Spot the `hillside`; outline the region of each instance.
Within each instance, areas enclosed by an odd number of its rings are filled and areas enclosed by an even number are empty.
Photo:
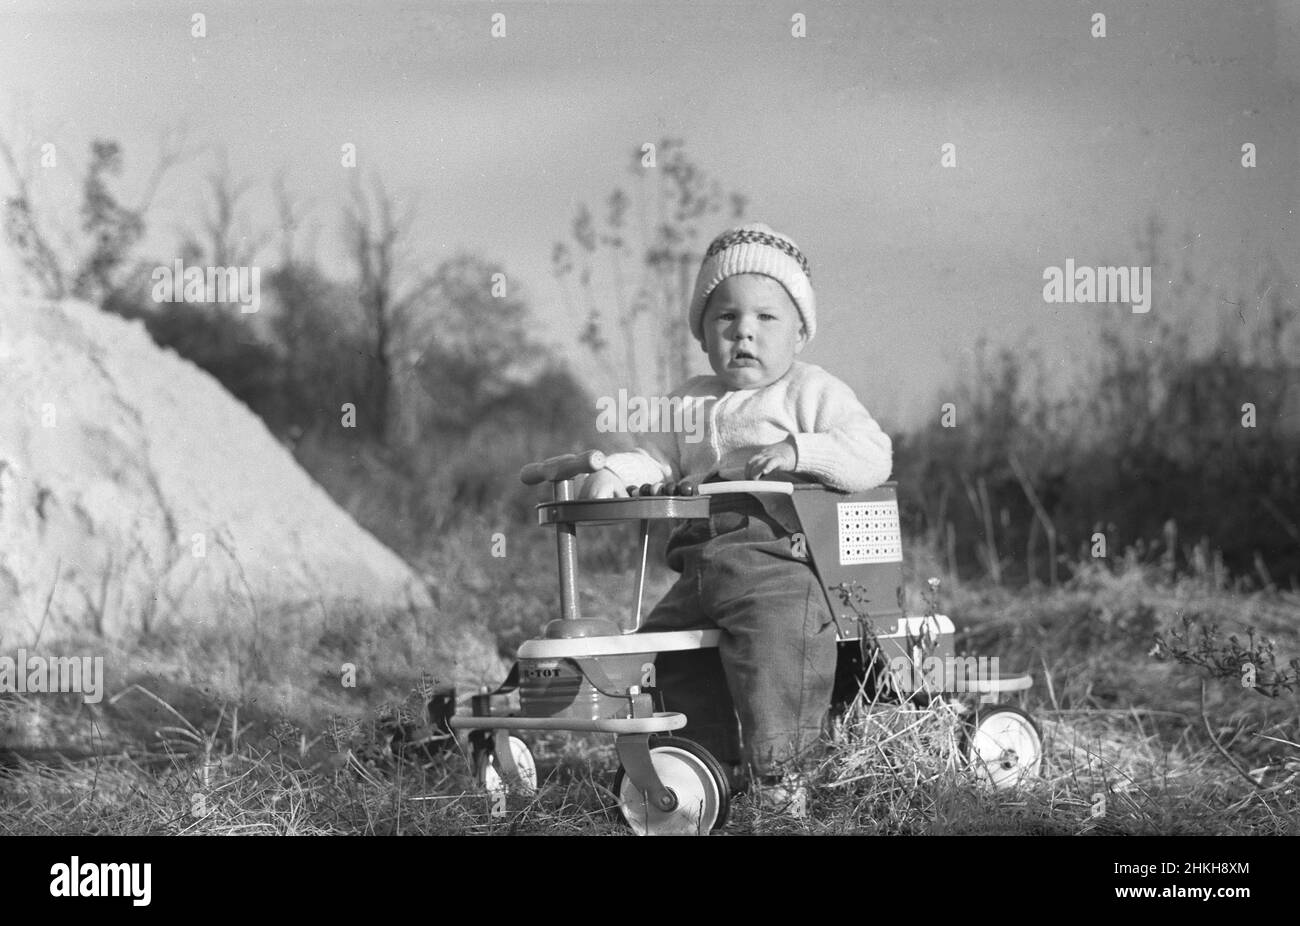
[[[339,605],[402,609],[436,622],[428,592],[404,562],[355,523],[301,468],[255,416],[203,371],[152,342],[143,327],[76,302],[48,303],[5,297],[0,302],[0,389],[6,409],[0,420],[0,646],[8,649],[67,631],[91,630],[109,639],[175,624],[240,624],[277,609],[309,608],[318,618]]]

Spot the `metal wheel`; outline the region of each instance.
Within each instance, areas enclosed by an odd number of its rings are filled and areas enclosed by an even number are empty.
[[[964,754],[978,777],[999,790],[1013,788],[1039,773],[1043,753],[1041,738],[1035,722],[1024,711],[1006,704],[978,709],[966,741]]]
[[[476,776],[479,783],[490,795],[507,792],[509,788],[489,739],[489,746],[481,752],[477,763]],[[512,757],[519,771],[521,787],[529,793],[537,790],[537,773],[535,760],[527,744],[519,737],[509,736],[509,743]]]
[[[717,761],[706,749],[689,740],[676,737],[661,737],[650,749],[651,761],[664,786],[672,791],[678,802],[674,810],[665,812],[648,806],[644,796],[620,766],[614,780],[614,791],[620,799],[619,808],[626,822],[637,835],[705,835],[724,824],[729,810],[730,795],[726,775]]]

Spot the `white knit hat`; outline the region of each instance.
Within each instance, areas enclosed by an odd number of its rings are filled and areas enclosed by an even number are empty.
[[[722,233],[709,245],[698,274],[688,314],[691,333],[703,343],[702,317],[709,295],[726,277],[744,273],[756,273],[768,276],[780,282],[790,296],[801,316],[809,341],[816,333],[816,304],[807,261],[793,241],[762,223],[749,223]]]

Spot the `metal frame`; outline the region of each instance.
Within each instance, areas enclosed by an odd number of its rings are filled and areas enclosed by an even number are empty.
[[[645,735],[670,732],[685,727],[686,715],[674,712],[656,712],[650,717],[587,719],[571,718],[485,717],[459,714],[448,721],[451,729],[468,729],[556,731],[592,732],[609,733],[620,735]]]
[[[896,500],[896,483],[889,482],[867,493],[836,493],[821,486],[771,482],[705,484],[698,487],[699,495],[574,500],[571,476],[599,468],[594,452],[579,464],[578,458],[556,458],[524,469],[529,484],[550,479],[554,485],[554,501],[537,505],[538,524],[555,526],[560,584],[560,613],[565,620],[581,619],[577,587],[577,525],[640,521],[634,628],[618,637],[607,636],[530,640],[520,648],[519,658],[563,658],[577,664],[584,678],[593,673],[608,694],[615,689],[591,657],[608,654],[608,641],[638,635],[633,653],[702,649],[717,645],[718,632],[702,631],[640,635],[651,520],[703,518],[709,515],[708,495],[724,492],[778,492],[792,497],[810,548],[810,558],[833,614],[840,614],[843,604],[832,600],[830,583],[851,571],[830,558],[826,524],[805,524],[805,520],[824,520],[826,506],[853,499]],[[475,714],[449,717],[449,729],[489,732],[504,777],[517,785],[520,775],[508,746],[509,731],[567,731],[611,734],[626,775],[651,804],[668,813],[676,807],[676,798],[655,772],[650,751],[650,737],[685,727],[687,716],[674,712],[655,712],[648,716],[635,716],[647,701],[638,685],[613,695],[628,700],[628,716],[613,718],[486,716],[479,711],[490,709],[490,697],[475,703]],[[881,631],[892,624],[892,632],[874,634],[885,640],[911,630],[914,620],[904,615],[900,561],[895,583],[892,558],[885,574],[872,574],[872,588],[877,594],[890,593],[870,617]],[[994,700],[999,692],[1022,691],[1033,685],[1030,677],[1026,675],[981,681],[977,689],[982,704]],[[814,500],[810,490],[832,493],[832,501]],[[674,646],[656,646],[654,637],[673,637]],[[840,630],[841,644],[858,640]],[[515,690],[509,679],[497,693]],[[950,629],[953,624],[945,617],[935,615]]]

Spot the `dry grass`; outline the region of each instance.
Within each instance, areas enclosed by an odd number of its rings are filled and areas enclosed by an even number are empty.
[[[506,815],[498,818],[472,780],[467,757],[459,750],[420,762],[333,748],[320,737],[280,743],[233,741],[228,723],[223,731],[172,737],[156,747],[65,761],[19,759],[2,773],[0,833],[233,834],[403,834],[452,835],[527,833],[600,835],[622,832],[609,780],[615,764],[608,745],[571,740],[538,752],[543,774],[537,795],[512,795]],[[1252,790],[1204,745],[1197,745],[1192,724],[1172,744],[1148,728],[1141,713],[1077,712],[1067,716],[1039,714],[1046,754],[1041,778],[1012,792],[996,792],[976,781],[960,759],[960,721],[949,704],[919,710],[884,708],[844,721],[817,780],[806,821],[772,815],[741,797],[733,808],[729,833],[1022,834],[1300,834],[1299,761],[1269,791]],[[1105,813],[1096,816],[1098,795],[1106,796]]]
[[[1038,720],[1045,758],[1039,778],[1013,791],[995,791],[979,783],[961,759],[963,720],[948,701],[919,710],[897,705],[858,703],[838,720],[803,820],[766,812],[743,796],[735,801],[726,834],[1300,834],[1300,697],[1269,698],[1220,680],[1208,684],[1203,705],[1198,670],[1149,657],[1153,636],[1189,615],[1239,633],[1252,626],[1275,639],[1281,659],[1300,652],[1300,601],[1284,593],[1243,595],[1212,587],[1200,576],[1168,580],[1138,565],[1116,571],[1089,569],[1067,587],[1018,592],[970,586],[945,591],[943,609],[959,623],[958,650],[1000,656],[1004,668],[1028,668],[1036,678],[1022,705]],[[560,735],[534,742],[543,781],[536,795],[512,795],[505,816],[496,816],[473,780],[463,743],[441,754],[392,755],[384,730],[372,721],[381,701],[400,702],[418,681],[432,644],[395,617],[368,622],[353,614],[289,657],[301,640],[284,639],[254,662],[237,640],[158,637],[122,656],[133,671],[112,673],[104,703],[87,707],[71,696],[0,697],[0,833],[337,834],[614,834],[624,832],[610,787],[617,763],[610,739]],[[359,650],[377,667],[365,692],[340,691],[334,674],[342,654]],[[493,608],[491,587],[472,562],[460,571],[471,579],[458,621]],[[549,612],[545,598],[514,620],[513,633],[532,633]],[[495,607],[505,611],[534,591],[521,580]],[[224,686],[203,670],[224,664]],[[1203,714],[1231,762],[1211,742]],[[539,547],[537,569],[549,552]]]

